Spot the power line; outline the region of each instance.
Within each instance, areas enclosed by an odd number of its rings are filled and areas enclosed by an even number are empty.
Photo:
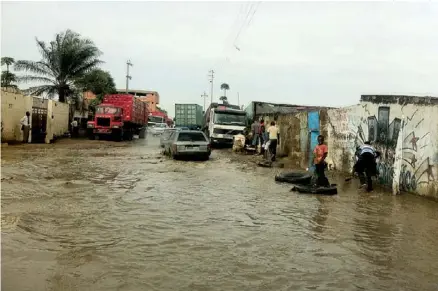
[[[242,32],[248,28],[252,21],[254,16],[257,11],[258,8],[261,3],[261,1],[260,1],[256,3],[258,4],[254,4],[250,7],[254,9],[252,9],[252,14],[251,12],[251,8],[248,12],[246,19],[248,19],[247,23],[246,21],[245,21],[242,26],[233,43],[234,46],[237,47],[237,41],[239,38]]]

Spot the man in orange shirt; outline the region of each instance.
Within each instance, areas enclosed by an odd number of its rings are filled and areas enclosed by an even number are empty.
[[[327,145],[324,144],[324,138],[321,134],[318,137],[318,144],[314,149],[313,154],[314,152],[314,162],[316,178],[317,178],[316,182],[316,186],[323,187],[330,186],[329,182],[324,172],[327,165],[325,161],[326,158],[328,153],[328,149]]]

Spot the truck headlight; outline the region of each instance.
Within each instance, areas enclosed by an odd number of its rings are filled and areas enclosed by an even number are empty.
[[[87,127],[90,128],[94,128],[94,124],[87,124]]]
[[[118,129],[120,127],[116,125],[115,125],[111,128]]]

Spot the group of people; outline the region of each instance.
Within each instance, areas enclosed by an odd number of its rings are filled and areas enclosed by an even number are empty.
[[[372,146],[370,141],[366,141],[362,146],[357,147],[355,155],[356,161],[352,171],[358,175],[360,182],[360,188],[365,188],[367,192],[373,191],[373,186],[372,177],[377,175],[377,163],[376,161],[382,154]],[[314,161],[316,181],[316,186],[323,187],[331,186],[325,174],[325,170],[327,166],[325,160],[328,154],[328,147],[324,143],[324,138],[321,134],[318,138],[318,144],[314,150]]]
[[[357,173],[360,180],[361,188],[365,188],[369,192],[373,190],[372,181],[372,177],[377,175],[377,166],[376,159],[380,157],[380,152],[376,151],[367,140],[364,144],[356,149],[356,162],[353,169],[353,173]],[[261,143],[263,152],[266,144],[271,155],[270,158],[270,162],[275,161],[276,155],[276,151],[280,136],[279,134],[279,130],[274,121],[272,121],[267,129],[264,120],[262,119],[259,121],[255,119],[251,127],[252,137],[252,145],[256,146]],[[326,159],[328,155],[328,147],[324,142],[324,136],[320,135],[317,137],[318,143],[313,150],[314,158],[313,162],[314,166],[314,171],[315,177],[314,182],[314,186],[321,187],[326,187],[330,186],[329,181],[325,175],[325,170],[327,167]]]
[[[378,151],[372,146],[370,141],[366,141],[363,145],[356,148],[356,162],[353,168],[353,172],[358,174],[360,182],[360,188],[365,188],[367,192],[371,192],[373,189],[372,177],[377,175],[377,164],[376,160],[381,156],[380,152]],[[314,163],[316,180],[314,185],[321,187],[327,187],[331,185],[325,175],[325,170],[327,167],[326,159],[328,154],[328,147],[324,143],[324,137],[320,134],[318,137],[318,145],[314,149]]]
[[[251,127],[252,137],[252,146],[256,147],[259,143],[261,146],[261,151],[263,155],[266,147],[269,150],[270,156],[269,158],[271,162],[275,161],[276,157],[276,152],[280,137],[279,129],[276,125],[275,121],[271,121],[269,126],[267,129],[263,119],[259,120],[254,120],[254,121]]]

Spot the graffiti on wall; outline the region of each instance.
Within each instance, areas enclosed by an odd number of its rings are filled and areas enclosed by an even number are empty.
[[[362,145],[366,140],[371,141],[374,146],[382,155],[378,163],[379,180],[381,184],[391,185],[394,177],[394,165],[396,161],[396,151],[399,134],[403,132],[401,149],[402,151],[402,164],[399,183],[401,190],[415,192],[419,184],[427,184],[435,180],[431,163],[429,157],[423,156],[422,149],[428,145],[428,141],[431,133],[427,132],[420,136],[416,134],[421,132],[420,127],[424,120],[424,117],[417,122],[414,121],[419,109],[415,111],[403,121],[398,117],[390,118],[390,107],[384,106],[378,107],[377,115],[371,115],[366,104],[362,106],[367,115],[362,120],[362,124],[358,126],[355,142],[355,147]]]

